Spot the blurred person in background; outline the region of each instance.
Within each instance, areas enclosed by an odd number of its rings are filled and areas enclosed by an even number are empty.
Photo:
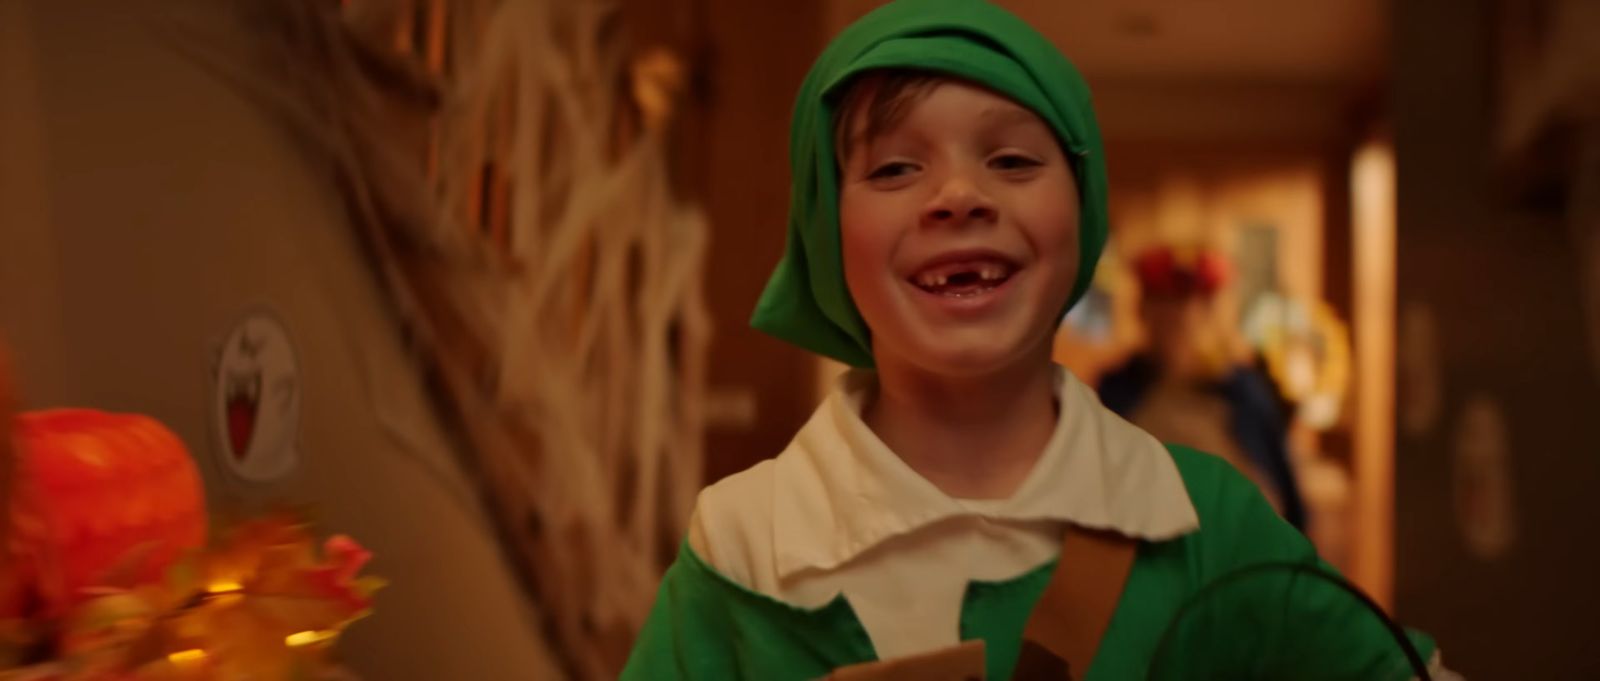
[[[1253,361],[1241,337],[1216,319],[1217,293],[1226,285],[1231,269],[1225,257],[1210,249],[1157,246],[1142,252],[1133,263],[1140,286],[1139,316],[1147,338],[1143,349],[1103,377],[1098,389],[1105,406],[1164,441],[1184,444],[1225,458],[1259,486],[1277,510],[1296,528],[1306,528],[1306,512],[1288,455],[1287,412],[1272,383]]]

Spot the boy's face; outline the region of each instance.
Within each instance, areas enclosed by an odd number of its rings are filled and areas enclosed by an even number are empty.
[[[873,139],[856,139],[854,132],[865,128],[864,112],[847,122],[853,135],[842,167],[840,209],[843,262],[848,290],[872,333],[874,355],[881,366],[888,361],[940,375],[967,377],[994,373],[1030,359],[1048,359],[1050,342],[1077,275],[1079,199],[1069,163],[1048,125],[1028,109],[980,87],[953,80],[939,82],[906,108],[903,118]]]
[[[1209,300],[1197,294],[1181,295],[1161,295],[1147,294],[1140,302],[1140,314],[1148,339],[1148,349],[1160,362],[1165,371],[1182,376],[1192,373],[1198,368],[1195,361],[1196,347],[1211,312]]]

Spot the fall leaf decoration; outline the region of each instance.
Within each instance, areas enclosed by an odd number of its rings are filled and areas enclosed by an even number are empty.
[[[372,555],[352,539],[336,535],[318,545],[308,525],[288,515],[275,515],[237,525],[212,547],[193,553],[172,564],[160,581],[90,587],[47,636],[55,655],[45,663],[0,672],[0,681],[155,681],[310,680],[347,678],[330,657],[332,647],[345,628],[371,611],[373,594],[384,585],[381,579],[358,574]]]

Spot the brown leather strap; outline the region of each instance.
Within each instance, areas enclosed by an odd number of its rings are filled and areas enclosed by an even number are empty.
[[[982,681],[985,677],[985,646],[983,640],[970,640],[957,645],[923,654],[884,661],[869,662],[836,669],[826,680],[831,681]]]
[[[1083,678],[1099,646],[1100,641],[1116,609],[1137,552],[1137,541],[1115,532],[1092,530],[1071,526],[1066,533],[1060,559],[1050,581],[1025,626],[1023,647],[1013,679],[1017,681],[1060,681]]]

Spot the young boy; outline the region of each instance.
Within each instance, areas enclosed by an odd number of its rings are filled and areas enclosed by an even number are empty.
[[[881,7],[841,33],[819,58],[798,93],[791,139],[792,189],[788,248],[755,313],[755,327],[859,368],[845,377],[783,453],[702,492],[686,544],[666,577],[623,679],[811,679],[870,668],[874,661],[934,659],[933,668],[900,668],[901,678],[945,677],[978,654],[981,674],[996,680],[1051,667],[1052,679],[1143,679],[1168,625],[1198,589],[1241,566],[1271,561],[1318,562],[1306,540],[1278,518],[1252,485],[1215,457],[1163,445],[1101,407],[1093,392],[1051,362],[1051,339],[1064,312],[1085,292],[1107,233],[1105,163],[1086,85],[1053,45],[1013,15],[986,3],[957,0],[903,0]],[[1332,623],[1318,634],[1337,654],[1318,659],[1326,669],[1299,678],[1407,679],[1412,670],[1383,627],[1328,599],[1292,604]],[[1260,634],[1238,621],[1240,639]]]

